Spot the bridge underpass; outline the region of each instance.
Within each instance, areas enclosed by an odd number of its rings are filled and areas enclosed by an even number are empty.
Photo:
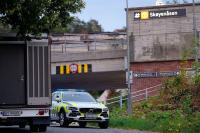
[[[57,89],[74,89],[95,90],[117,89],[125,89],[127,88],[126,81],[126,75],[124,62],[124,58],[126,55],[126,50],[117,50],[113,51],[96,51],[92,52],[74,53],[52,53],[52,57],[51,70],[52,74],[51,78],[52,84],[52,91],[55,91]],[[72,63],[81,64],[90,64],[92,67],[92,72],[85,73],[63,74],[56,74],[56,66],[66,66],[72,64]]]
[[[51,76],[52,80],[52,91],[54,91],[57,89],[66,89],[64,88],[71,89],[75,89],[94,90],[98,90],[117,89],[123,89],[127,88],[126,81],[126,75],[125,71],[111,71],[109,72],[94,72],[90,73],[74,74],[57,75],[53,75]]]

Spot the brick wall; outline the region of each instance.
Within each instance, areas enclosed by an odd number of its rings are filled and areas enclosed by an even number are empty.
[[[132,63],[130,64],[131,70],[133,73],[134,76],[134,73],[143,73],[160,72],[164,72],[177,71],[181,71],[182,64],[181,66],[182,61],[161,61],[157,62],[144,62]],[[134,92],[145,89],[146,88],[152,87],[157,85],[162,84],[164,77],[150,77],[134,78],[133,76],[133,84],[131,84],[131,92]],[[145,94],[140,96],[139,96],[135,98],[132,98],[133,101],[143,99],[147,96]],[[140,92],[132,94],[132,96],[138,95],[146,92],[145,90]],[[149,93],[149,96],[152,96],[158,94],[158,92],[156,91]],[[191,61],[188,61],[189,68],[191,68],[191,64],[195,61],[189,60]],[[150,91],[154,90],[157,88],[159,88],[160,87],[156,87],[148,90]]]

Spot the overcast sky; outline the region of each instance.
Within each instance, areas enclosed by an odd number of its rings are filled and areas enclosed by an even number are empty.
[[[126,13],[124,10],[125,7],[126,9],[126,0],[82,0],[86,2],[85,10],[84,8],[82,11],[82,13],[75,14],[72,16],[78,16],[80,19],[85,21],[86,22],[92,19],[94,19],[98,21],[99,23],[103,28],[105,32],[108,31],[112,32],[113,31],[116,29],[120,29],[124,27],[122,26],[126,26]],[[156,0],[128,0],[128,6],[131,7],[136,7],[151,6],[155,6],[156,2]],[[188,0],[188,2],[192,2],[192,0]],[[162,0],[165,2],[166,2],[166,0]],[[180,0],[181,2],[183,1],[181,0]]]

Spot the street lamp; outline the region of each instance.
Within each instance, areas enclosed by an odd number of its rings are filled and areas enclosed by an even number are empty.
[[[127,61],[128,75],[128,114],[131,115],[131,94],[130,79],[130,60],[129,45],[129,27],[128,23],[129,25],[128,20],[128,0],[126,0],[127,7],[126,10],[126,20],[127,34]]]

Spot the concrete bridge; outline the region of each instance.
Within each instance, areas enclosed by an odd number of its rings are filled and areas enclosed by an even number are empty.
[[[95,90],[116,89],[120,89],[127,88],[126,82],[125,63],[125,58],[123,57],[127,56],[127,54],[126,50],[122,49],[122,50],[100,51],[93,51],[77,53],[52,53],[51,56],[51,62],[52,84],[52,91],[53,91],[59,88],[60,89],[68,88],[69,89],[76,89]],[[78,65],[80,71],[75,72],[77,73],[72,73],[68,70],[67,70],[72,63],[74,63]],[[81,71],[81,67],[85,67],[86,66],[90,66],[90,70],[83,68]]]

